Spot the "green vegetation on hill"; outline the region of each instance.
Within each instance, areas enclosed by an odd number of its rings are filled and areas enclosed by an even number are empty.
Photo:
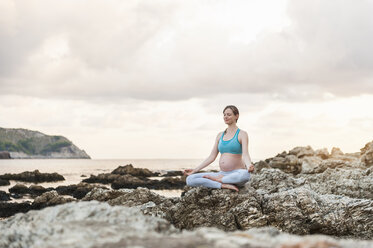
[[[52,136],[46,135],[36,131],[32,131],[24,129],[8,129],[0,128],[0,151],[19,152],[23,152],[29,155],[47,155],[53,152],[59,152],[62,148],[71,146],[72,142],[62,136]]]

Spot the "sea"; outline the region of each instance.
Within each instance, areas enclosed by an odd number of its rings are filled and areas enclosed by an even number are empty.
[[[192,169],[198,166],[205,159],[2,159],[0,162],[0,175],[7,173],[20,173],[26,171],[31,171],[38,170],[42,173],[53,173],[55,172],[62,175],[65,179],[64,181],[41,183],[36,184],[45,187],[53,187],[62,186],[80,183],[83,179],[90,177],[90,175],[97,175],[101,173],[109,173],[119,166],[130,164],[137,168],[146,168],[152,171],[161,171]],[[151,190],[154,192],[167,197],[179,197],[182,191],[183,190]],[[0,190],[10,193],[8,189],[19,183],[29,186],[36,183],[20,182],[10,180],[10,185],[4,186],[0,186]],[[219,170],[218,160],[217,160],[204,169]],[[13,199],[9,202],[20,202],[28,200],[27,196],[20,199]],[[106,187],[110,188],[109,183]]]

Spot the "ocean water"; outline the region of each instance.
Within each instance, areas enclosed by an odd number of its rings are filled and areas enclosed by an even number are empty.
[[[43,173],[51,173],[56,172],[64,176],[65,180],[57,182],[43,183],[37,184],[46,187],[56,187],[62,185],[66,185],[77,184],[92,174],[95,175],[102,173],[109,173],[119,166],[123,166],[127,164],[131,164],[135,167],[140,168],[146,168],[155,171],[178,170],[183,170],[189,168],[196,168],[204,159],[9,159],[11,160],[5,159],[0,161],[0,175],[7,173],[20,173],[26,171],[31,171],[38,170]],[[181,190],[151,190],[157,193],[169,197],[180,196]],[[21,183],[29,186],[35,183],[19,182],[11,180],[9,186],[0,186],[0,190],[7,192],[9,188],[14,186],[17,183]],[[217,160],[204,169],[219,169]],[[21,199],[13,199],[12,202],[20,202],[25,200],[25,198]],[[110,188],[109,183],[106,187]],[[82,177],[83,174],[87,177]]]

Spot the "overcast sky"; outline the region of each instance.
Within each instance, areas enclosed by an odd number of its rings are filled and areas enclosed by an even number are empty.
[[[239,127],[249,133],[249,152],[254,161],[270,157],[298,146],[311,145],[313,149],[339,147],[345,152],[357,152],[368,142],[372,141],[373,127],[373,1],[313,0],[203,1],[154,0],[150,1],[48,0],[0,0],[0,127],[33,129],[52,135],[64,135],[94,158],[204,158],[209,155],[217,133],[225,129],[222,111],[226,105],[234,104],[240,109]]]

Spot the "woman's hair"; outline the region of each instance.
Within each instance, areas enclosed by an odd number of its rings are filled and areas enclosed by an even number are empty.
[[[225,107],[223,111],[223,114],[227,108],[228,110],[228,108],[232,110],[234,115],[239,115],[239,111],[237,107],[233,105],[229,105]],[[224,132],[225,135],[227,130],[227,128]],[[237,117],[236,124],[238,120],[238,119]]]

